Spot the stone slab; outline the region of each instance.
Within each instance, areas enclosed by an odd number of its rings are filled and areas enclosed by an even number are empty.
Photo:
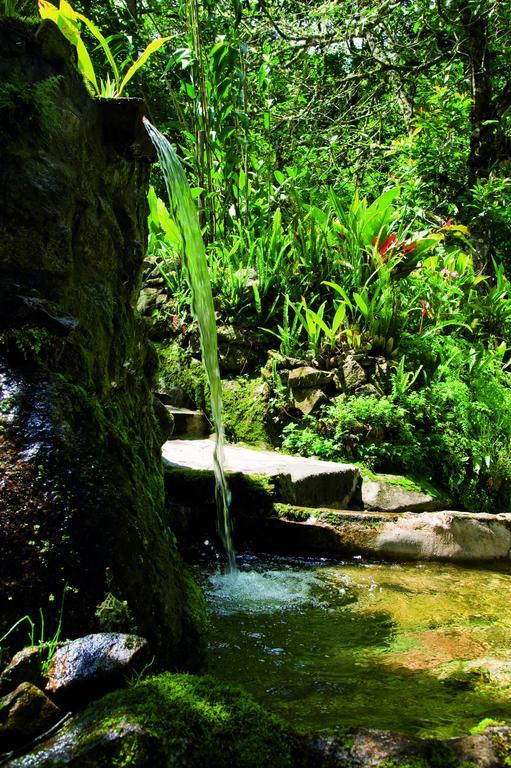
[[[313,507],[330,505],[340,507],[346,507],[358,491],[360,484],[360,473],[357,466],[286,455],[271,451],[260,451],[236,445],[226,445],[224,450],[226,470],[251,476],[262,476],[276,481],[276,486],[279,501]],[[182,440],[176,439],[165,443],[162,450],[164,464],[172,468],[179,467],[197,470],[213,470],[214,440]]]
[[[271,539],[272,549],[317,554],[359,554],[378,559],[453,561],[469,563],[503,561],[511,559],[511,514],[472,513],[446,510],[432,513],[420,512],[380,515],[372,513],[341,513],[329,510],[316,510],[306,519],[301,518],[301,508],[279,508],[280,517],[262,521],[253,520],[250,535],[253,545]]]

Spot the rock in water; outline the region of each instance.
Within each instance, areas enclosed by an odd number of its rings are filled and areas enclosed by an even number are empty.
[[[385,524],[378,535],[374,549],[383,554],[413,559],[443,560],[484,561],[509,559],[511,548],[511,515],[493,515],[482,513],[477,514],[451,511],[443,511],[435,513],[405,514],[397,520]]]

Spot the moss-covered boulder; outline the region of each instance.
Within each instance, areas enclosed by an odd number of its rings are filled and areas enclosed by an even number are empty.
[[[188,768],[288,768],[309,765],[305,741],[241,692],[215,682],[212,678],[165,674],[144,681],[131,688],[108,695],[75,717],[55,736],[28,755],[10,761],[10,768],[55,768],[62,765],[103,767],[126,766],[133,768],[166,768],[171,766]]]
[[[162,522],[163,490],[160,447],[166,435],[154,412],[151,388],[157,362],[135,310],[146,243],[146,200],[151,154],[141,122],[141,104],[131,100],[110,103],[91,99],[74,65],[74,52],[52,22],[28,27],[17,21],[0,19],[0,281],[2,288],[0,316],[0,635],[25,613],[35,619],[42,607],[47,629],[54,631],[65,594],[63,631],[68,635],[88,633],[97,626],[96,610],[108,593],[127,607],[116,629],[143,632],[161,662],[177,665],[196,651],[200,599],[176,552],[174,540]]]

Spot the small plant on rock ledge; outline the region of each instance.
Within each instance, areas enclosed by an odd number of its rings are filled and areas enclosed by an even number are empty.
[[[127,70],[122,78],[121,73],[128,65],[127,60],[118,66],[107,40],[95,24],[84,15],[74,10],[66,0],[61,0],[58,8],[46,0],[38,0],[39,13],[42,18],[51,20],[56,24],[66,39],[76,48],[78,61],[78,68],[88,86],[96,96],[103,98],[116,98],[121,97],[124,89],[135,74],[146,62],[152,54],[157,51],[170,37],[161,37],[154,40],[149,44],[139,57]],[[81,26],[82,22],[96,39],[104,52],[111,69],[112,75],[107,75],[106,80],[98,80],[93,63],[81,36]]]

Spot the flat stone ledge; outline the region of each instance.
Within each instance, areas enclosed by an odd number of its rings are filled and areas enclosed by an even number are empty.
[[[358,491],[360,484],[360,470],[353,465],[285,455],[270,451],[260,451],[235,445],[226,445],[224,451],[226,469],[230,472],[238,473],[243,475],[265,477],[275,482],[276,491],[279,501],[310,507],[323,506],[346,507]],[[172,469],[179,468],[197,470],[213,471],[213,462],[214,440],[172,440],[165,443],[162,450],[164,465]]]
[[[258,543],[271,538],[272,548],[277,550],[332,554],[361,554],[369,557],[383,559],[472,562],[490,562],[511,559],[511,514],[472,513],[446,510],[432,513],[403,513],[398,515],[366,513],[341,512],[337,510],[316,510],[305,519],[304,509],[275,505],[280,518],[260,521],[253,519],[250,524],[250,535],[253,541]]]

